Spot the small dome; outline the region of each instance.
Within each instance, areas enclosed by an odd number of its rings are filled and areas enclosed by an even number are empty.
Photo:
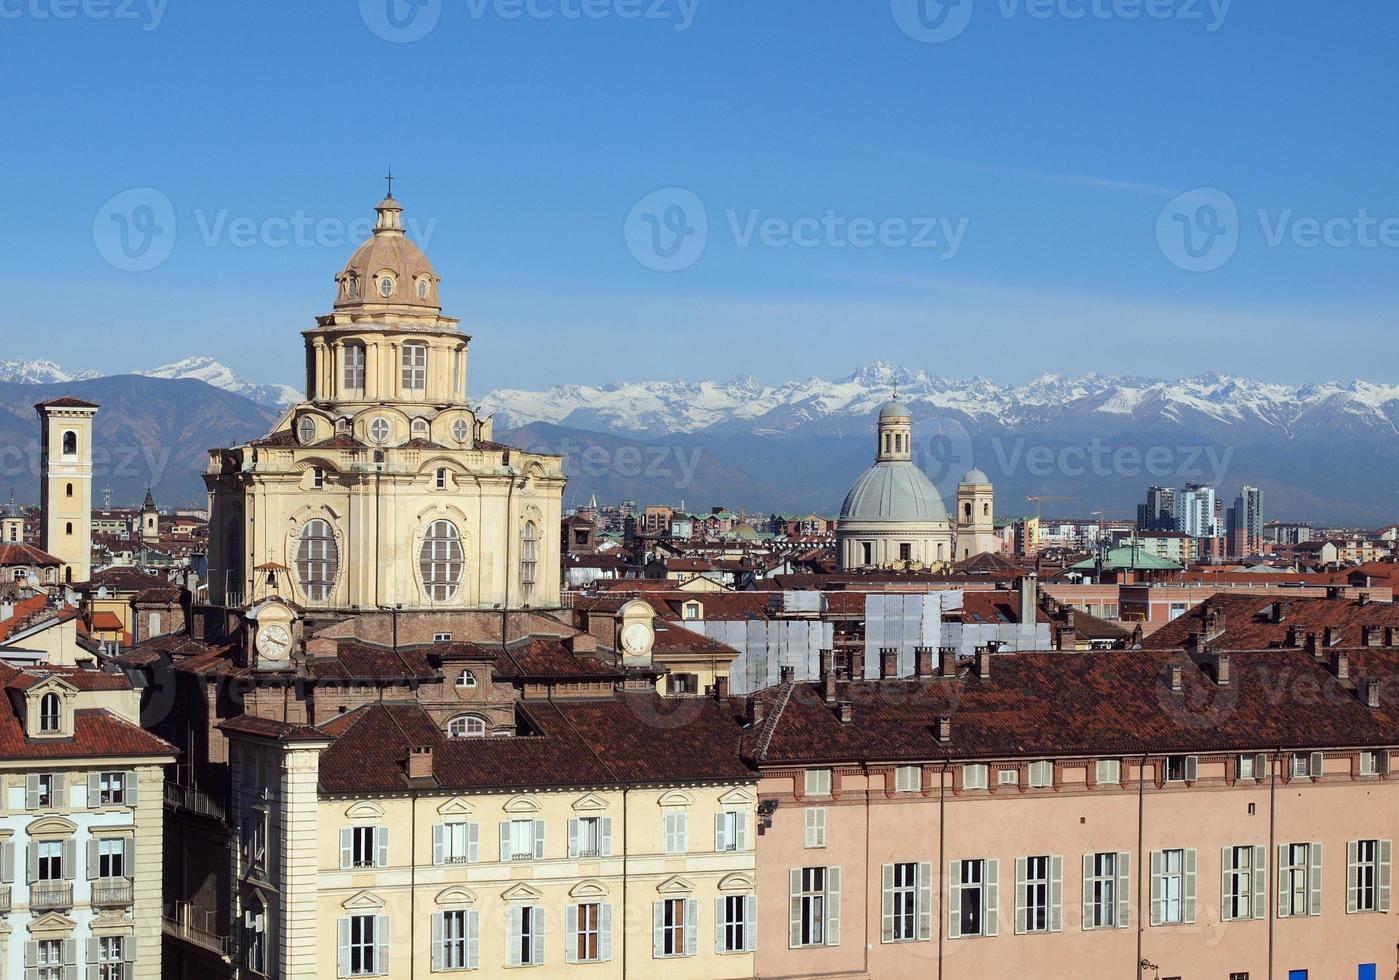
[[[947,520],[947,512],[935,485],[923,471],[910,461],[887,461],[875,464],[861,475],[847,495],[840,516],[843,521],[935,522]]]
[[[403,232],[402,206],[390,194],[376,208],[378,216],[373,235],[357,249],[336,279],[338,288],[335,306],[336,310],[390,310],[409,307],[409,311],[441,311],[438,289],[441,280],[424,254]]]
[[[880,411],[879,417],[881,421],[889,419],[911,419],[911,413],[906,404],[896,397],[883,405]]]
[[[979,469],[975,468],[967,472],[961,481],[961,485],[990,485],[991,482],[985,473]]]

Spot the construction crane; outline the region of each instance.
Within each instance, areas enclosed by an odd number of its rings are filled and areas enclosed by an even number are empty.
[[[1067,501],[1079,499],[1071,496],[1032,495],[1025,498],[1029,501],[1036,503],[1036,519],[1038,522],[1041,518],[1041,504],[1045,501]]]

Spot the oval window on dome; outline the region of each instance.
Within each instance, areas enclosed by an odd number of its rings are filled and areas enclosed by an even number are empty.
[[[391,425],[387,419],[380,417],[375,419],[371,422],[370,429],[370,435],[373,442],[381,445],[387,443],[391,434]]]
[[[382,298],[389,298],[394,294],[395,288],[395,284],[393,278],[388,276],[382,276],[378,282],[378,291]]]
[[[417,280],[417,295],[420,300],[427,300],[429,291],[429,281],[425,278]]]
[[[346,297],[351,300],[358,299],[360,295],[359,283],[357,276],[348,276],[345,282],[345,289]]]
[[[465,565],[465,556],[460,534],[456,526],[448,520],[438,520],[429,525],[420,553],[420,572],[424,588],[430,601],[443,602],[453,599],[457,593]]]

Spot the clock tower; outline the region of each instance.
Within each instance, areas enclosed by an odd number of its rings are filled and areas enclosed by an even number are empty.
[[[248,611],[245,617],[247,621],[246,637],[248,662],[255,670],[271,672],[292,670],[301,648],[301,621],[295,610],[280,600],[272,599],[261,603]]]

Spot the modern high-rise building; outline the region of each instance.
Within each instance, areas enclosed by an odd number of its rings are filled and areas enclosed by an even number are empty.
[[[1256,487],[1243,486],[1227,516],[1227,535],[1230,555],[1241,557],[1256,554],[1261,550],[1263,539],[1262,490]]]
[[[1148,489],[1146,503],[1137,506],[1137,525],[1141,531],[1176,531],[1175,512],[1176,489],[1167,487],[1153,486]]]
[[[1194,537],[1205,537],[1212,538],[1220,536],[1220,523],[1218,518],[1215,488],[1189,482],[1183,491],[1176,493],[1174,499],[1174,515],[1176,530]]]

